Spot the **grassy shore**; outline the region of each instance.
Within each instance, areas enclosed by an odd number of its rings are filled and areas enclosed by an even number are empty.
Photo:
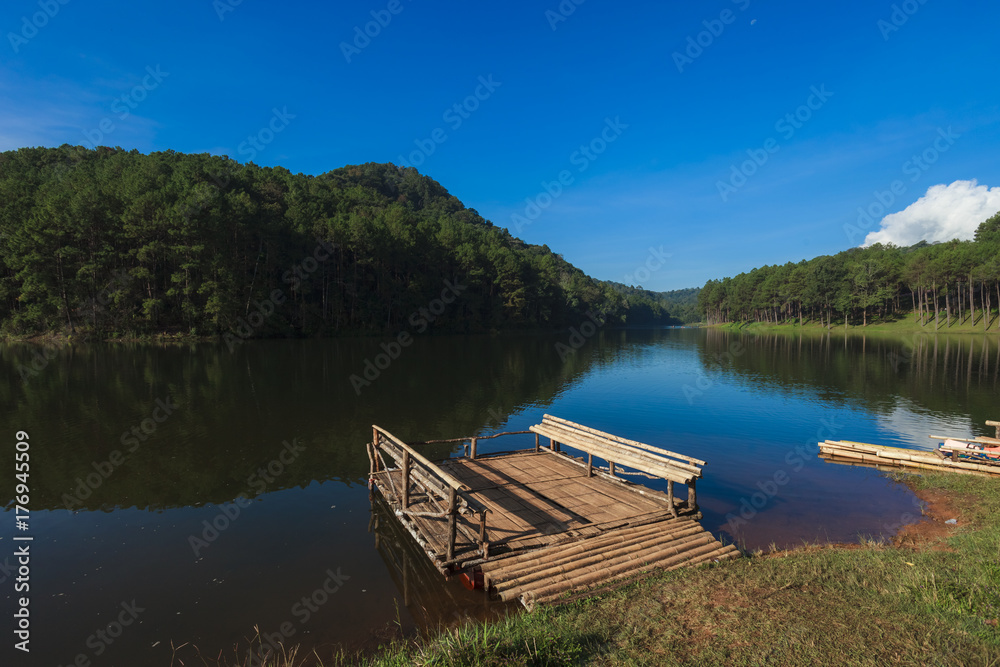
[[[886,333],[903,335],[922,334],[981,334],[995,335],[1000,334],[1000,325],[994,320],[988,330],[984,330],[981,318],[974,324],[968,319],[960,325],[955,318],[949,327],[943,317],[936,330],[933,320],[927,324],[922,326],[911,316],[904,319],[871,323],[867,326],[851,325],[845,328],[843,321],[837,322],[828,330],[826,326],[818,322],[808,321],[800,326],[797,320],[780,324],[756,323],[730,323],[712,326],[719,328],[750,333],[792,332],[841,334],[845,332],[849,334]]]
[[[808,545],[791,551],[753,554],[741,560],[660,574],[618,590],[567,604],[514,615],[501,621],[444,631],[432,640],[397,642],[367,656],[337,656],[317,662],[318,655],[280,661],[274,665],[431,665],[454,666],[559,665],[1000,665],[1000,480],[939,473],[922,476],[900,475],[921,497],[933,500],[929,510],[935,517],[901,533],[894,544],[871,542],[854,545]],[[957,518],[957,525],[944,524],[945,518]]]

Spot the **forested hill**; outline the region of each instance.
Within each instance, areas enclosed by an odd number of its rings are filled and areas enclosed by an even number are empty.
[[[907,248],[877,244],[793,264],[766,266],[725,279],[708,281],[699,294],[699,305],[710,323],[757,321],[775,323],[791,320],[803,321],[810,319],[830,326],[835,320],[847,324],[866,325],[874,320],[892,320],[911,313],[920,325],[937,328],[970,322],[987,330],[994,321],[1000,329],[1000,319],[994,314],[1000,303],[1000,217],[999,213],[980,224],[972,241],[954,241],[936,244],[921,243]]]
[[[465,332],[578,325],[592,316],[613,325],[671,322],[662,305],[640,294],[626,294],[589,277],[544,246],[527,245],[469,209],[434,180],[392,164],[349,165],[315,177],[238,162],[222,157],[165,152],[148,154],[102,147],[93,150],[65,145],[59,148],[27,148],[0,154],[0,332],[16,335],[56,332],[102,336],[139,335],[160,332],[248,337],[439,331]]]
[[[653,310],[654,317],[661,317],[661,311],[669,316],[669,324],[679,325],[702,322],[702,315],[698,305],[698,298],[701,288],[691,288],[661,292],[646,290],[641,287],[630,286],[611,281],[609,284],[626,297],[633,298],[644,307],[646,303],[651,304],[650,309],[658,306],[659,310]]]

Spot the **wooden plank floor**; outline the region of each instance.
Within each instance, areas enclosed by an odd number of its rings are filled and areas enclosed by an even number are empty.
[[[556,543],[567,537],[595,534],[622,525],[650,520],[671,515],[666,496],[646,489],[647,497],[598,476],[588,477],[584,468],[564,456],[541,452],[528,451],[473,459],[464,458],[450,459],[441,463],[440,467],[469,487],[468,494],[491,510],[486,521],[491,555]],[[442,517],[409,516],[412,522],[435,555],[443,561],[447,548],[447,520]],[[478,535],[479,526],[474,517],[460,516],[456,556],[477,550],[472,538]],[[394,470],[375,473],[374,477],[390,502],[397,505],[401,487],[401,472]],[[425,495],[411,492],[410,510],[414,512],[440,512],[445,508]]]
[[[682,565],[738,557],[738,549],[724,546],[696,522],[700,516],[686,511],[686,501],[676,501],[672,509],[666,495],[643,487],[644,496],[629,487],[596,475],[589,478],[584,467],[566,455],[529,451],[492,456],[450,459],[438,465],[469,489],[464,492],[489,509],[487,524],[490,558],[483,563],[477,542],[480,526],[475,516],[459,516],[455,554],[459,570],[469,562],[477,561],[487,579],[503,590],[504,599],[518,599],[527,606],[556,599],[565,594],[624,580],[652,569],[671,569]],[[443,503],[411,488],[409,513],[402,518],[437,568],[445,573],[448,538],[446,517],[415,516],[411,513],[443,513]],[[391,505],[400,508],[401,471],[389,470],[371,475]],[[559,574],[548,573],[536,564],[552,562]],[[602,570],[604,561],[616,569]],[[671,509],[678,510],[683,516],[675,516]]]

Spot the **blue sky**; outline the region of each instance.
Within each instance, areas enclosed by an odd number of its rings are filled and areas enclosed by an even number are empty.
[[[97,144],[152,151],[210,152],[311,174],[362,162],[411,162],[481,214],[529,242],[545,244],[596,278],[628,282],[659,290],[683,288],[766,264],[796,261],[858,245],[891,213],[897,229],[923,214],[910,206],[928,194],[921,229],[937,224],[926,216],[971,192],[979,196],[969,215],[978,216],[996,203],[1000,184],[1000,88],[997,84],[999,6],[993,2],[794,2],[612,3],[600,0],[437,4],[416,0],[270,3],[259,0],[183,0],[155,3],[7,0],[0,12],[0,151],[35,145]],[[931,187],[975,180],[978,186],[949,189],[953,199],[930,201]],[[859,228],[859,207],[877,215]]]

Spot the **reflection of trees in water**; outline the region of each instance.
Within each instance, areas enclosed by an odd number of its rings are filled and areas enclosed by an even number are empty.
[[[472,619],[484,619],[502,614],[506,610],[519,608],[518,603],[508,604],[490,601],[490,596],[481,590],[469,591],[453,582],[446,581],[407,532],[377,492],[371,494],[372,510],[369,531],[373,535],[376,548],[401,596],[403,604],[421,630],[435,632]]]
[[[897,405],[900,394],[929,411],[968,415],[977,429],[985,429],[984,420],[998,418],[994,397],[1000,386],[1000,338],[993,336],[954,336],[919,333],[909,336],[873,334],[844,335],[745,334],[709,328],[698,353],[707,373],[731,374],[755,385],[782,391],[808,392],[826,401],[851,403],[875,412],[889,412]]]
[[[554,348],[564,335],[417,337],[359,396],[349,379],[382,351],[380,339],[345,339],[246,343],[230,353],[224,345],[68,345],[54,352],[50,361],[36,374],[23,381],[18,369],[30,366],[38,345],[0,345],[0,402],[4,424],[30,432],[32,445],[32,508],[65,508],[64,494],[75,501],[88,475],[99,483],[74,509],[95,509],[134,506],[153,509],[230,501],[242,492],[248,495],[330,479],[363,484],[369,470],[363,444],[371,438],[371,424],[376,423],[409,440],[473,434],[493,428],[520,406],[548,404],[558,392],[597,363],[605,363],[622,343],[618,332],[597,336],[563,361]],[[247,481],[275,460],[294,437],[307,447],[304,452],[274,475],[264,489]],[[156,401],[169,399],[179,407],[150,433],[142,433],[142,422],[153,417]],[[95,467],[103,469],[116,449],[127,459],[102,477]],[[12,477],[0,478],[0,498],[13,497]],[[130,440],[134,426],[146,440]]]

